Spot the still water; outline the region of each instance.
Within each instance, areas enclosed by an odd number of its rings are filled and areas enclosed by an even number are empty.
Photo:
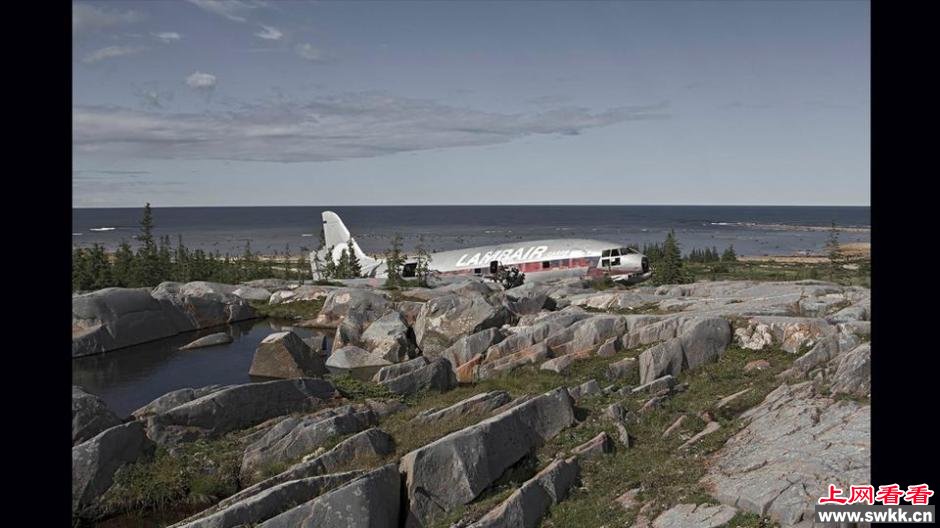
[[[267,319],[241,322],[222,328],[205,329],[94,356],[72,360],[72,382],[101,397],[118,416],[123,417],[165,393],[182,388],[244,383],[252,381],[248,372],[256,347],[268,334],[290,329],[302,337],[308,337],[319,333],[314,330],[290,326],[289,322]],[[229,344],[190,350],[177,350],[182,346],[202,336],[220,331],[227,331],[235,339]]]

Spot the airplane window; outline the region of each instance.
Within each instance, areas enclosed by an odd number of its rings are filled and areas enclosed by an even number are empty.
[[[609,257],[611,253],[611,251],[609,250],[604,250],[603,249],[601,257]]]
[[[624,247],[626,248],[621,248],[621,255],[626,255],[633,254],[637,253],[637,249],[629,247]]]
[[[542,269],[545,269],[550,268],[550,261],[543,261],[542,264]]]
[[[416,273],[416,267],[417,263],[408,263],[403,266],[402,273],[402,277],[415,277]]]
[[[616,258],[611,259],[611,265],[614,266],[619,266],[620,264],[620,258],[618,257]]]
[[[477,275],[481,275],[482,273],[482,268],[474,268],[474,274]]]

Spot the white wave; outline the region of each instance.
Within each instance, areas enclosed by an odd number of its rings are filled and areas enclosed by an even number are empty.
[[[81,236],[84,234],[82,233],[72,233],[72,236]]]
[[[314,236],[313,234],[309,234],[305,233],[300,235],[303,237],[310,237]]]
[[[110,231],[116,230],[116,227],[101,227],[99,228],[90,228],[89,231],[99,232]]]

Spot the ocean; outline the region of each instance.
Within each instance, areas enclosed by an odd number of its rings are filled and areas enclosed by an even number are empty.
[[[307,207],[203,207],[153,208],[156,236],[170,235],[175,245],[178,235],[187,247],[233,255],[241,254],[248,242],[253,252],[271,255],[307,251],[319,246],[320,211],[331,210],[339,214],[365,252],[375,254],[383,252],[397,233],[401,235],[407,252],[421,240],[432,252],[522,240],[553,238],[589,238],[609,241],[618,246],[662,241],[669,230],[674,230],[684,252],[697,248],[734,246],[739,255],[782,255],[822,253],[833,222],[840,228],[840,242],[870,242],[870,207],[776,206],[311,206]],[[134,245],[142,208],[77,208],[72,211],[72,246],[87,247],[97,242],[112,250],[124,239]]]

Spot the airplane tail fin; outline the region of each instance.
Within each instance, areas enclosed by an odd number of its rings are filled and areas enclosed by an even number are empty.
[[[336,263],[343,250],[351,246],[363,269],[363,273],[368,273],[368,270],[375,268],[381,261],[372,258],[364,253],[338,215],[331,211],[323,211],[322,216],[325,246],[324,248],[325,258],[331,258]]]

